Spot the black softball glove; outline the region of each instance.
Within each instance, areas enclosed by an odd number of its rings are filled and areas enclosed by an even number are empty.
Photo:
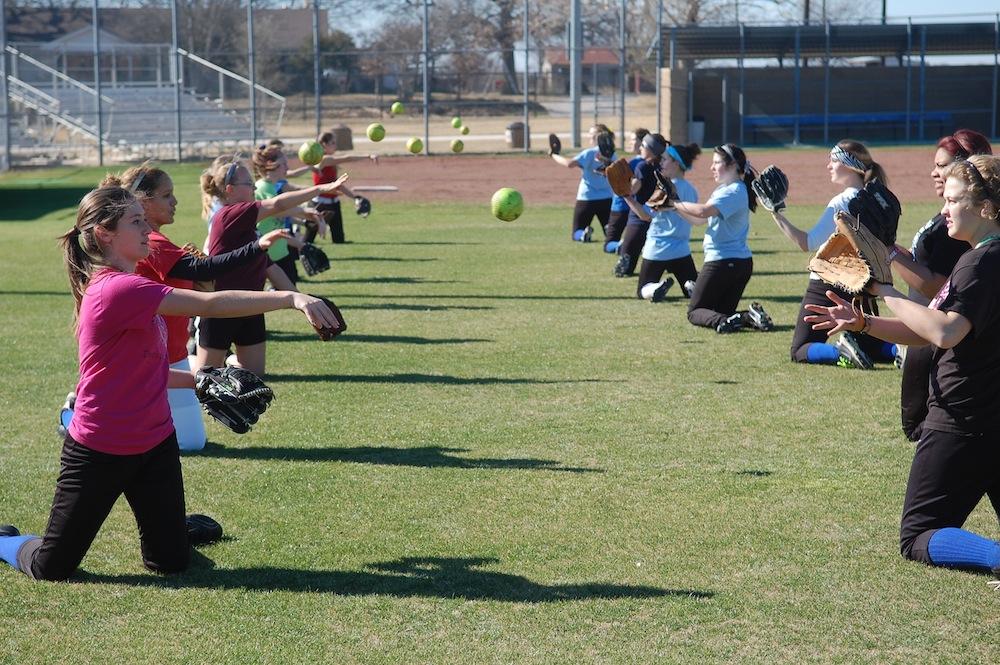
[[[209,367],[204,367],[196,373],[195,393],[205,411],[215,419],[235,432],[241,434],[248,432],[267,408],[274,397],[272,390],[254,373],[242,368],[226,367],[220,369]]]

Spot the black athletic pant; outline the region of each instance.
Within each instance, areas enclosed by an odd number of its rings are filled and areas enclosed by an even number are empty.
[[[644,222],[640,224],[628,224],[625,229],[621,242],[617,251],[620,256],[628,256],[628,263],[626,272],[629,274],[633,273],[641,255],[649,226],[649,222]]]
[[[603,233],[606,233],[605,229],[608,223],[610,215],[610,210],[612,198],[587,201],[583,200],[577,200],[574,208],[573,221],[573,225],[571,238],[576,231],[590,227],[593,218],[596,216]]]
[[[834,304],[826,295],[826,291],[830,290],[849,302],[855,297],[818,279],[810,279],[805,293],[801,302],[790,349],[790,357],[793,362],[808,362],[808,346],[814,343],[830,343],[826,330],[813,330],[810,324],[804,322],[804,316],[813,314],[804,307],[808,304],[830,306]],[[876,338],[858,333],[852,333],[861,347],[873,361],[883,360],[882,355],[883,341]],[[879,310],[874,299],[868,298],[863,305],[865,312],[877,315]]]
[[[338,199],[330,203],[321,203],[316,206],[316,210],[322,213],[326,224],[329,230],[331,242],[339,244],[346,242],[340,200]]]
[[[94,451],[65,436],[60,462],[61,466],[50,516],[44,537],[26,541],[18,552],[18,567],[33,579],[64,580],[76,570],[118,498],[124,494],[137,520],[144,566],[158,573],[177,573],[187,568],[190,555],[185,519],[184,489],[176,434],[172,434],[147,453],[135,455],[113,455]]]
[[[690,323],[714,329],[729,316],[735,313],[740,300],[753,271],[753,258],[745,259],[726,259],[704,263],[698,278],[689,304],[688,319]]]
[[[901,420],[903,432],[910,441],[917,441],[921,438],[923,422],[928,412],[927,403],[929,395],[929,383],[935,347],[931,345],[908,347],[902,369],[901,390]]]
[[[629,215],[629,209],[622,211],[611,211],[609,221],[605,227],[605,236],[607,242],[621,240]]]
[[[279,266],[293,284],[297,284],[299,279],[297,270],[296,261],[298,257],[298,251],[290,251],[295,248],[289,248],[290,252],[284,257],[274,263]]]
[[[925,429],[915,451],[907,484],[900,529],[900,546],[902,555],[907,558],[932,564],[928,551],[928,543],[935,531],[948,527],[960,528],[984,495],[989,496],[994,509],[1000,516],[1000,441],[996,436],[964,435]]]
[[[680,286],[685,296],[690,298],[691,294],[684,289],[684,283],[689,280],[697,280],[698,274],[694,261],[691,254],[681,258],[664,261],[654,261],[645,259],[641,261],[636,294],[638,298],[642,298],[641,288],[646,284],[659,282],[664,272],[669,271]]]

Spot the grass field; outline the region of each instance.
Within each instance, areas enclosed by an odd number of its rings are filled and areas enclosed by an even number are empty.
[[[998,662],[998,601],[981,576],[924,567],[899,558],[897,524],[912,447],[898,430],[899,371],[883,365],[874,373],[797,365],[787,360],[791,329],[805,283],[805,255],[793,249],[765,214],[754,216],[755,273],[745,296],[762,302],[777,322],[777,332],[722,336],[686,323],[684,301],[654,305],[634,299],[635,281],[615,279],[600,246],[568,242],[569,206],[532,207],[513,225],[493,221],[486,206],[414,205],[378,201],[372,218],[347,220],[350,244],[328,249],[335,266],[306,287],[339,303],[351,328],[337,343],[319,344],[301,317],[287,311],[270,315],[269,372],[278,399],[253,432],[241,437],[210,423],[208,450],[183,458],[189,511],[210,513],[225,525],[229,538],[200,552],[189,573],[165,579],[142,568],[134,522],[125,502],[119,502],[72,583],[36,583],[0,567],[0,662],[426,663],[621,662]],[[72,225],[75,200],[100,177],[97,170],[20,173],[0,178],[0,331],[6,347],[0,391],[0,520],[36,533],[44,529],[58,467],[57,408],[75,380],[72,302],[54,238]],[[195,166],[171,167],[182,201],[172,239],[201,242]],[[999,536],[993,511],[980,505],[969,526],[991,537]],[[902,239],[933,213],[930,205],[905,207]],[[804,227],[816,218],[818,207],[798,207],[788,213]]]

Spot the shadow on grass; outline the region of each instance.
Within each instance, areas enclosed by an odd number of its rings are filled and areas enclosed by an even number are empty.
[[[352,283],[363,284],[446,284],[469,283],[464,280],[435,280],[416,277],[381,277],[353,278],[347,279],[334,277],[330,279],[318,279],[314,277],[308,278],[308,283],[321,283],[344,284]]]
[[[343,257],[337,256],[333,258],[335,262],[349,262],[353,261],[360,262],[428,262],[437,261],[437,258],[414,258],[392,257],[359,256],[349,257]]]
[[[757,477],[766,477],[770,476],[774,473],[766,470],[752,469],[745,469],[745,470],[736,471],[736,475],[744,476]]]
[[[92,188],[86,187],[19,186],[21,187],[0,187],[0,196],[3,200],[3,206],[0,206],[0,221],[29,221],[41,218],[53,212],[69,208],[75,208],[79,205],[80,201]]]
[[[410,305],[395,303],[381,303],[377,304],[371,303],[369,304],[347,305],[340,308],[343,310],[377,310],[431,312],[455,310],[474,311],[492,310],[496,308],[488,306],[454,305],[449,306],[445,305],[438,305],[416,304]]]
[[[357,298],[373,299],[380,298],[395,300],[403,300],[416,298],[439,299],[472,300],[510,300],[514,301],[531,300],[554,301],[585,301],[606,300],[619,301],[631,299],[626,295],[603,296],[589,295],[574,296],[570,295],[529,295],[468,294],[464,295],[456,294],[352,294],[348,293],[331,296],[326,296],[340,303],[340,299]],[[335,284],[338,280],[331,280]],[[355,280],[361,282],[366,280]]]
[[[689,589],[675,589],[597,582],[557,584],[550,585],[534,582],[524,576],[483,569],[488,565],[497,563],[498,559],[485,557],[405,557],[391,561],[372,563],[357,571],[316,570],[264,567],[218,570],[212,561],[203,555],[198,555],[187,572],[177,576],[76,574],[74,581],[83,583],[114,584],[170,589],[193,588],[271,592],[329,593],[346,596],[364,596],[421,597],[530,603],[675,597],[696,600],[713,599],[715,592]]]
[[[314,382],[367,383],[420,384],[469,385],[526,385],[530,384],[547,385],[554,385],[568,383],[605,383],[609,380],[597,379],[568,379],[552,380],[521,378],[481,377],[460,377],[448,375],[437,375],[413,373],[406,373],[379,375],[298,374],[269,374],[265,377],[268,382],[280,383],[285,381]]]
[[[423,345],[434,345],[480,343],[490,343],[496,340],[477,338],[431,338],[412,336],[388,335],[361,335],[348,332],[336,337],[337,343],[357,342],[364,343],[389,343]],[[308,334],[268,330],[268,340],[291,342],[314,341],[318,338],[315,334]]]
[[[470,246],[484,244],[477,242],[453,241],[368,241],[364,242],[353,242],[352,244],[362,246],[366,245],[379,246],[439,246],[462,245]]]
[[[72,297],[71,293],[67,291],[39,291],[17,290],[0,290],[0,296],[8,295],[29,296],[51,296]]]
[[[605,473],[604,469],[562,466],[558,461],[533,458],[466,458],[451,454],[468,452],[468,449],[439,446],[426,446],[407,448],[373,446],[305,448],[281,446],[254,446],[243,448],[230,448],[209,442],[204,449],[192,456],[234,459],[293,461],[339,462],[362,464],[432,468],[539,470],[578,473]]]

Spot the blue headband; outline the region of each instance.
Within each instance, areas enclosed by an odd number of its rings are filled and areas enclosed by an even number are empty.
[[[233,162],[227,170],[224,180],[224,186],[229,186],[231,183],[239,167],[240,166],[238,162]]]
[[[680,154],[673,145],[667,147],[667,152],[674,161],[678,163],[682,171],[686,171],[691,168],[691,164],[686,164]]]

